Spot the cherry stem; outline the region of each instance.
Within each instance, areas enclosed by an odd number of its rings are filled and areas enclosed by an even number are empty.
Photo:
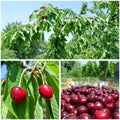
[[[63,120],[64,119],[69,116],[74,115],[75,114],[68,114],[65,116],[64,116]]]
[[[35,80],[38,87],[39,87],[39,85],[37,79],[35,75],[32,76],[36,79]]]
[[[46,66],[46,62],[45,60],[43,67],[42,65],[41,69],[38,70],[40,71],[43,84],[47,84],[46,80],[44,79],[42,71],[43,71]]]
[[[39,61],[35,61],[34,69],[35,69]]]
[[[42,73],[41,71],[41,76],[43,84],[45,84],[44,78]]]
[[[20,87],[21,85],[22,78],[24,74],[24,72],[28,69],[26,68],[25,68],[22,73],[20,77],[20,81],[18,86]]]
[[[46,66],[46,62],[45,60],[43,67],[42,66],[41,71],[43,71],[43,70]]]
[[[39,70],[42,71],[43,71],[46,66],[46,60],[44,63],[42,62],[44,64],[41,68],[41,66],[38,66]]]
[[[35,63],[31,72],[32,73],[35,69],[39,61],[35,61]]]

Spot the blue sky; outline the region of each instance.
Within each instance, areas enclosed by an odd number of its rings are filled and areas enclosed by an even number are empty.
[[[5,79],[7,72],[7,68],[6,64],[3,64],[1,67],[1,79]],[[31,66],[33,65],[33,61],[31,61],[27,64]],[[14,60],[14,62],[15,62],[15,61]]]
[[[5,64],[1,66],[1,79],[4,79],[6,77],[7,71],[7,66]]]
[[[74,12],[79,13],[82,3],[81,1],[73,1],[75,2],[71,1],[48,1],[50,2],[44,1],[2,1],[1,4],[1,29],[3,29],[7,23],[18,21],[19,22],[21,21],[23,23],[28,23],[28,17],[33,10],[37,9],[41,6],[49,3],[53,4],[55,6],[62,8],[71,8]],[[89,1],[89,6],[93,5],[90,2]]]

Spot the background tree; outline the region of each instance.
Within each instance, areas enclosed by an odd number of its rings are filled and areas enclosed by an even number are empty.
[[[107,72],[108,65],[108,61],[100,61],[99,64],[101,65],[99,65],[101,73],[100,72],[100,76],[104,77],[104,80],[107,76],[107,74],[108,70]]]
[[[85,82],[88,79],[92,81],[101,80],[105,81],[108,78],[116,79],[117,82],[119,80],[117,76],[117,79],[115,75],[116,68],[116,64],[118,67],[118,62],[114,62],[110,61],[111,62],[105,61],[101,61],[97,62],[93,61],[89,61],[83,64],[82,62],[78,62],[78,61],[74,63],[74,64],[69,71],[68,73],[66,66],[63,66],[67,64],[66,63],[68,64],[65,60],[63,65],[62,63],[62,76],[64,80],[67,76],[71,76],[70,77],[74,79],[72,80],[81,80]]]
[[[3,55],[3,59],[4,57],[5,56],[9,58],[11,57],[15,58],[14,56],[10,56],[10,57],[4,54],[6,54],[5,48],[9,49],[7,50],[12,50],[11,53],[12,51],[16,54],[17,58],[31,58],[31,59],[40,54],[44,54],[42,53],[45,52],[46,43],[47,42],[43,41],[42,35],[43,37],[42,33],[37,32],[37,34],[35,31],[32,26],[33,25],[28,24],[24,25],[21,23],[16,22],[14,23],[9,23],[3,31],[2,34],[2,50],[4,56]],[[40,42],[41,40],[41,44]]]
[[[74,61],[66,61],[68,62],[64,62],[64,64],[63,64],[66,69],[67,67],[67,71],[72,70],[72,68],[75,63]]]

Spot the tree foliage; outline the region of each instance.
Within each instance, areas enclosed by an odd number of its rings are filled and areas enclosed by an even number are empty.
[[[12,50],[5,48],[4,50],[3,48],[1,55],[1,59],[17,59],[17,57],[14,50]]]
[[[67,9],[62,9],[54,6],[50,4],[43,6],[42,5],[39,9],[35,9],[29,16],[29,23],[24,25],[23,24],[17,25],[13,28],[2,33],[2,49],[8,47],[13,50],[15,50],[18,58],[37,58],[49,58],[54,59],[77,58],[81,58],[110,59],[118,59],[119,55],[118,38],[119,40],[119,25],[118,27],[119,19],[119,2],[117,1],[107,1],[103,2],[92,2],[93,6],[90,9],[86,2],[82,6],[80,10],[80,13],[76,13],[70,9],[66,8]],[[45,39],[46,32],[51,34],[47,41]],[[67,38],[67,36],[69,38],[69,42]],[[88,14],[88,12],[90,13],[92,14]],[[68,36],[72,36],[71,38]]]
[[[68,71],[72,69],[72,68],[75,63],[74,61],[66,61],[68,62],[64,62],[64,67],[67,68]]]
[[[83,64],[80,62],[75,62],[76,63],[72,66],[70,71],[66,73],[65,70],[65,69],[69,69],[65,67],[67,66],[63,66],[66,64],[68,64],[68,62],[64,62],[64,64],[62,64],[62,72],[66,77],[70,75],[72,77],[82,78],[83,77],[94,77],[105,80],[107,77],[114,78],[115,78],[115,67],[117,63],[117,62],[100,61],[98,62],[92,61],[88,61],[88,62]],[[73,61],[70,61],[69,63],[70,65],[70,62],[74,62]]]

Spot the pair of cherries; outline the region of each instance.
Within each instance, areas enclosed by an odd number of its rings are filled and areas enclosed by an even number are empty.
[[[26,97],[26,90],[18,86],[14,86],[11,90],[10,93],[13,101],[17,104],[19,104],[23,102]],[[39,88],[39,92],[42,97],[46,99],[48,99],[52,98],[53,94],[53,90],[52,87],[46,84],[42,84],[44,85],[40,85]]]

